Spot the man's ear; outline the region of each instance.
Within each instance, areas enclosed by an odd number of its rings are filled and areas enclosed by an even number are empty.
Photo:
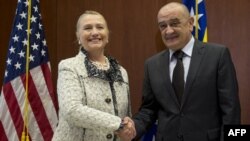
[[[190,30],[192,33],[193,29],[194,21],[194,17],[190,17],[188,22],[189,24]]]

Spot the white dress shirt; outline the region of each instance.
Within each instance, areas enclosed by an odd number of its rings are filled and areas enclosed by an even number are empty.
[[[194,40],[195,42],[193,35],[192,37],[188,43],[186,44],[184,48],[182,48],[182,50],[184,53],[183,60],[182,58],[184,69],[184,81],[186,84],[186,80],[190,64],[192,53],[194,44]],[[174,51],[172,50],[170,50],[170,56],[168,57],[170,57],[169,61],[170,60],[169,64],[170,64],[169,68],[171,83],[172,81],[173,75],[173,71],[177,62],[177,59],[174,57],[173,56]]]

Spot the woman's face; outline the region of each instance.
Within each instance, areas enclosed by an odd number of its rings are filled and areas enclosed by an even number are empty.
[[[86,14],[81,17],[80,18],[77,27],[77,37],[79,41],[79,42],[84,48],[86,50],[89,52],[96,51],[104,50],[104,48],[108,42],[109,31],[105,19],[100,15],[90,14]]]

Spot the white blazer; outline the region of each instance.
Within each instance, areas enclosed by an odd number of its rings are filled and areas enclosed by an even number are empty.
[[[130,98],[129,93],[128,76],[126,70],[121,66],[117,64],[118,72],[113,75],[119,76],[119,73],[123,81],[114,81],[113,86],[110,81],[103,79],[99,78],[95,73],[97,69],[94,69],[88,66],[89,61],[84,53],[81,50],[75,57],[63,60],[59,64],[58,74],[57,89],[59,105],[59,122],[54,134],[52,141],[109,141],[107,140],[113,141],[115,137],[114,131],[118,129],[121,122],[121,118],[131,115]]]

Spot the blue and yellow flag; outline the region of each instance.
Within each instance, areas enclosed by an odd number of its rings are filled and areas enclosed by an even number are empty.
[[[152,125],[152,126],[142,138],[141,141],[155,141],[155,138],[157,130],[157,121],[156,123]]]
[[[194,17],[194,27],[193,34],[195,37],[197,39],[204,42],[207,42],[208,38],[207,33],[207,22],[206,15],[205,0],[182,0],[183,4],[185,4],[189,10],[190,14],[190,15]]]

